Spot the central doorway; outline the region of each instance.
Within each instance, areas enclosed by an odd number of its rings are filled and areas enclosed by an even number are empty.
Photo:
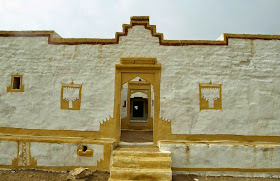
[[[153,95],[153,87],[151,83],[142,78],[138,76],[124,84],[121,93],[121,101],[123,105],[121,109],[121,141],[130,142],[153,142],[153,110],[154,108],[152,104],[153,100],[154,100]]]
[[[159,115],[160,81],[161,65],[157,64],[157,60],[154,58],[121,58],[121,63],[116,65],[115,90],[114,117],[116,125],[116,139],[119,141],[134,142],[152,142],[156,146],[159,135],[157,131],[157,124],[159,120]],[[145,132],[148,134],[141,134]]]

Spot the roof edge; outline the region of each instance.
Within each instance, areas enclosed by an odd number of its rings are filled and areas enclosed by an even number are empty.
[[[48,37],[48,44],[55,44],[59,45],[60,44],[66,45],[89,44],[93,44],[91,45],[100,44],[104,45],[111,44],[118,44],[121,36],[127,36],[128,32],[133,26],[137,26],[142,25],[146,29],[150,30],[153,37],[159,37],[159,45],[170,46],[175,46],[198,45],[228,45],[228,39],[249,39],[272,40],[280,40],[280,35],[274,35],[252,34],[233,34],[225,33],[216,40],[165,40],[162,33],[156,32],[156,25],[149,25],[149,16],[131,16],[130,19],[130,24],[123,24],[123,32],[116,32],[115,38],[111,39],[87,38],[63,38],[56,33],[56,32],[52,30],[48,31],[0,31],[0,37]]]

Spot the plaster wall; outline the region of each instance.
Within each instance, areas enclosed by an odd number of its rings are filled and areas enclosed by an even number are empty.
[[[18,149],[18,143],[16,142],[0,140],[0,151],[1,149],[0,156],[0,165],[12,165],[12,160],[17,157]]]
[[[150,117],[153,118],[154,116],[154,92],[153,85],[151,85],[151,110]]]
[[[195,142],[167,143],[163,141],[159,143],[160,151],[170,151],[171,153],[172,162],[171,167],[176,171],[184,171],[184,168],[188,168],[188,172],[194,172],[198,169],[209,169],[208,171],[221,169],[215,173],[221,175],[222,171],[230,170],[232,174],[239,176],[247,176],[239,170],[245,169],[244,170],[248,168],[252,170],[251,173],[252,173],[254,169],[267,169],[269,174],[269,169],[273,169],[280,168],[280,145],[271,145],[267,144],[259,145],[249,145],[236,143],[218,142],[213,142],[203,143]],[[267,176],[264,170],[263,172],[256,175],[257,176]],[[276,173],[270,175],[272,175],[280,177],[280,175]],[[234,171],[238,172],[240,173],[234,173]]]
[[[121,91],[121,119],[126,118],[127,116],[127,110],[128,104],[127,106],[128,102],[127,99],[128,87],[128,83],[125,83],[123,86],[123,87]],[[126,105],[125,107],[123,106],[125,101],[126,101]]]
[[[176,52],[175,47],[167,47],[170,51],[174,48],[174,56],[167,60],[161,61],[163,67],[161,79],[161,117],[167,120],[171,120],[173,134],[223,134],[280,136],[280,108],[279,85],[280,56],[279,51],[280,45],[280,41],[246,40],[230,39],[228,46],[195,46],[179,47]],[[222,110],[199,110],[199,83],[207,83],[211,80],[214,83],[222,84]],[[178,57],[179,49],[183,49]]]
[[[1,127],[13,127],[37,129],[82,130],[99,131],[99,122],[106,120],[109,116],[113,117],[115,64],[119,63],[121,57],[155,57],[162,66],[160,97],[160,118],[171,121],[172,134],[232,134],[249,135],[280,136],[280,78],[280,40],[261,40],[229,39],[228,45],[200,45],[178,46],[160,46],[158,38],[151,36],[151,32],[142,26],[135,26],[128,31],[128,36],[121,36],[118,45],[47,45],[47,38],[37,37],[0,37],[0,44],[0,70],[1,74],[0,91],[0,105]],[[199,110],[199,83],[207,83],[211,80],[214,83],[222,84],[222,110]],[[60,96],[61,83],[70,83],[73,79],[75,83],[83,83],[81,107],[81,111],[60,110]],[[6,93],[6,86],[10,84],[10,75],[16,73],[23,74],[23,84],[25,84],[25,93]]]
[[[31,143],[31,154],[37,161],[37,166],[92,166],[97,166],[97,161],[100,161],[100,159],[104,159],[104,147],[103,145],[93,144],[85,144],[89,147],[87,148],[94,150],[93,157],[85,157],[77,155],[77,150],[78,146],[77,144],[63,143],[46,143],[35,142]]]

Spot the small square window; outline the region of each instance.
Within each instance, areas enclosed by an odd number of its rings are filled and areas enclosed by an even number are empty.
[[[15,74],[13,75],[11,75],[11,83],[7,88],[7,92],[24,92],[24,85],[22,83],[23,75]]]

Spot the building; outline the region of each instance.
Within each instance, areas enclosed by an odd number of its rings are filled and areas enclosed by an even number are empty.
[[[0,91],[0,168],[28,168],[52,170],[69,170],[79,166],[100,170],[109,170],[113,157],[112,152],[118,144],[122,144],[121,135],[123,129],[136,130],[152,130],[151,146],[158,147],[161,152],[171,152],[171,168],[173,173],[193,173],[197,174],[275,177],[280,177],[280,35],[224,34],[215,41],[193,40],[165,40],[162,33],[156,33],[156,26],[149,24],[149,17],[131,17],[130,24],[123,24],[123,32],[117,33],[114,39],[86,39],[62,38],[53,31],[0,31],[0,70],[1,74]]]

